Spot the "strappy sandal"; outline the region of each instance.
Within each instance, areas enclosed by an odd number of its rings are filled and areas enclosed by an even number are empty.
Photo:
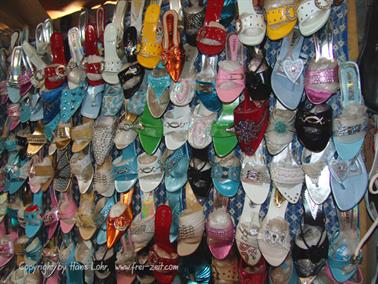
[[[143,26],[142,31],[142,38],[141,42],[137,47],[137,59],[140,64],[141,65],[146,68],[152,69],[156,67],[160,60],[162,49],[162,37],[161,24],[159,23],[160,9],[160,5],[153,2],[147,8],[145,13]]]
[[[223,0],[217,1],[211,0],[207,2],[205,18],[204,25],[199,30],[197,36],[197,46],[200,52],[206,55],[211,56],[219,54],[223,50],[225,46],[227,33],[225,28],[218,22],[223,8]]]
[[[163,44],[162,61],[166,68],[168,73],[174,82],[178,81],[181,75],[184,66],[185,58],[185,52],[182,47],[180,41],[180,37],[178,29],[178,20],[179,16],[175,10],[170,10],[165,12],[163,16],[163,29],[164,31]]]

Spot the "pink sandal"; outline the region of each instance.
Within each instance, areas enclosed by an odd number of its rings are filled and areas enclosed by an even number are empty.
[[[221,101],[225,103],[229,103],[233,101],[238,98],[245,87],[244,72],[244,68],[240,61],[241,48],[237,34],[233,33],[228,36],[227,41],[226,53],[228,59],[218,63],[219,68],[218,71],[216,83],[216,88],[217,94]]]

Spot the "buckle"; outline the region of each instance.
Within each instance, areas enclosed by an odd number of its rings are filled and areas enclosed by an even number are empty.
[[[285,11],[284,14],[286,16],[287,20],[291,22],[292,21],[296,20],[297,18],[297,13],[295,7],[293,5],[289,5],[284,7]],[[294,16],[291,16],[290,11],[290,9],[291,7],[294,11]],[[316,0],[318,1],[320,0]]]
[[[318,9],[323,10],[330,8],[332,4],[332,1],[328,0],[325,0],[326,4],[327,5],[322,5],[321,2],[321,0],[314,0],[315,5]]]

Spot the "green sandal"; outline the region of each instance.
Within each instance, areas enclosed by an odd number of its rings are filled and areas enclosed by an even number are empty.
[[[154,118],[151,113],[147,105],[146,105],[143,113],[139,121],[138,129],[139,139],[144,150],[148,155],[152,155],[157,149],[160,143],[163,136],[163,121],[159,118]]]

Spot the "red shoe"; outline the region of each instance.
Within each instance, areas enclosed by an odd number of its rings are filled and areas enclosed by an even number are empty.
[[[50,90],[55,89],[65,83],[66,79],[65,69],[67,63],[65,57],[63,37],[61,33],[55,32],[51,35],[50,41],[52,57],[52,64],[44,68],[45,78],[45,87]]]
[[[88,84],[91,86],[97,86],[105,83],[102,78],[102,73],[104,68],[103,64],[104,58],[100,56],[98,48],[98,40],[97,35],[95,29],[92,25],[87,25],[85,31],[85,56],[86,54],[85,63],[85,68],[88,80]]]

